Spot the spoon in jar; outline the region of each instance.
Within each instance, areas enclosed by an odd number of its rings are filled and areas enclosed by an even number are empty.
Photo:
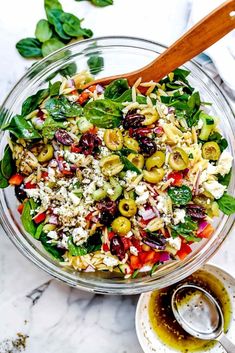
[[[171,299],[171,306],[175,317],[178,322],[186,332],[193,336],[203,340],[218,340],[228,353],[235,353],[235,345],[224,335],[224,319],[222,311],[219,305],[212,295],[205,290],[195,285],[189,284],[184,284],[175,289]]]
[[[151,81],[152,80],[157,82],[174,70],[196,56],[219,40],[235,28],[235,0],[228,0],[196,24],[152,62],[146,66],[132,72],[104,78],[93,81],[85,85],[84,89],[95,84],[107,85],[112,81],[119,78],[126,78],[131,87],[141,76],[143,82]]]

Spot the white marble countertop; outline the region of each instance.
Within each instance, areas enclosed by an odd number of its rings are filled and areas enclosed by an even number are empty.
[[[98,296],[72,289],[63,284],[56,281],[37,268],[20,254],[0,228],[0,353],[8,353],[21,352],[20,348],[12,347],[12,343],[18,338],[17,333],[27,334],[25,353],[68,353],[72,352],[91,353],[95,351],[105,353],[138,353],[142,352],[136,337],[134,324],[137,296],[122,297]],[[93,29],[95,36],[106,35],[130,35],[143,37],[168,44],[178,37],[185,29],[190,11],[189,0],[174,0],[174,6],[171,0],[158,1],[154,0],[114,0],[115,5],[103,9],[95,8],[85,1],[80,3],[72,0],[62,2],[66,11],[75,13],[80,17],[85,17],[85,25]],[[0,9],[1,16],[0,25],[0,51],[1,55],[0,76],[0,102],[31,63],[20,57],[15,49],[15,43],[21,38],[33,35],[36,22],[44,16],[42,0],[10,0],[1,2]],[[217,253],[210,261],[220,266],[235,277],[235,259],[234,255],[235,241],[235,231],[233,231]]]

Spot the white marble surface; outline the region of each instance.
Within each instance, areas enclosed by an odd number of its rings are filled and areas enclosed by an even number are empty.
[[[68,353],[72,352],[91,353],[95,351],[105,353],[138,353],[142,352],[137,340],[134,327],[135,306],[138,296],[124,297],[119,296],[113,297],[93,295],[70,288],[54,280],[37,268],[20,254],[0,227],[0,353],[20,352],[20,349],[12,348],[10,342],[16,338],[18,331],[29,336],[26,342],[25,353]],[[187,25],[190,9],[189,0],[144,0],[114,0],[116,6],[98,9],[85,2],[76,2],[72,0],[63,0],[63,6],[66,11],[75,13],[80,17],[85,17],[85,25],[93,29],[95,36],[106,35],[130,35],[143,37],[169,44],[183,32]],[[20,57],[15,50],[15,43],[21,38],[33,35],[35,24],[43,15],[43,0],[9,0],[0,2],[0,56],[1,60],[0,71],[0,102],[31,63]],[[235,276],[235,259],[234,255],[235,241],[235,230],[211,261]]]

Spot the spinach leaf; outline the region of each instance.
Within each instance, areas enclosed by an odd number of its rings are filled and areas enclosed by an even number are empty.
[[[54,84],[49,83],[49,88],[50,96],[55,96],[59,95],[60,85],[61,87],[61,81],[57,81],[53,83]]]
[[[223,185],[228,186],[230,182],[232,174],[232,168],[231,168],[229,173],[223,176],[221,175],[219,175],[218,180],[219,183]]]
[[[19,115],[15,115],[11,120],[10,123],[6,125],[3,127],[2,128],[3,131],[7,130],[11,132],[18,138],[28,139],[30,139],[28,140],[41,138],[40,134],[37,131],[32,125],[31,123],[24,119],[25,118]]]
[[[7,187],[8,187],[8,180],[2,175],[1,166],[1,161],[0,164],[0,188],[3,189]]]
[[[53,118],[55,120],[64,120],[68,117],[74,117],[78,116],[82,113],[82,109],[80,105],[76,103],[71,103],[65,96],[61,96],[57,98],[50,98],[45,104],[45,108],[48,112]]]
[[[57,248],[55,244],[48,243],[49,239],[50,240],[44,232],[42,232],[39,240],[41,241],[42,245],[46,251],[56,259],[60,261],[64,261],[63,257],[61,256],[64,254],[64,250]]]
[[[36,226],[32,218],[31,211],[32,209],[31,204],[29,199],[24,205],[23,211],[21,216],[21,220],[25,230],[31,235],[34,237],[36,232]]]
[[[127,79],[118,79],[113,81],[107,86],[106,87],[104,93],[104,97],[107,98],[112,99],[116,99],[120,97],[125,91],[129,89],[128,83]]]
[[[75,75],[77,71],[77,67],[76,63],[72,63],[70,64],[69,64],[60,69],[59,72],[61,75],[61,76],[65,77],[70,76],[68,77]]]
[[[228,147],[228,143],[226,139],[224,138],[223,137],[220,133],[216,132],[211,133],[208,139],[209,141],[213,141],[217,142],[220,148],[221,152],[222,152]]]
[[[175,237],[180,235],[183,237],[188,241],[192,241],[196,242],[201,241],[201,238],[199,238],[196,236],[196,232],[198,228],[198,226],[197,222],[193,221],[191,217],[187,216],[185,217],[185,221],[184,223],[180,223],[176,225],[171,225],[171,229],[175,232],[172,232],[172,236]]]
[[[50,54],[59,49],[64,47],[64,43],[63,43],[59,40],[56,38],[52,38],[46,41],[42,44],[42,53],[43,57],[45,57]]]
[[[63,29],[65,33],[71,37],[79,37],[90,38],[93,34],[93,32],[89,29],[83,29],[81,26],[81,20],[72,14],[64,12],[60,14],[60,20],[63,24]]]
[[[184,82],[188,83],[188,80],[187,82],[186,78],[190,73],[190,71],[183,69],[178,68],[173,71],[174,73],[174,81],[179,80],[180,80]]]
[[[113,0],[87,0],[89,1],[94,5],[98,7],[103,7],[108,6],[113,4]],[[74,0],[77,1],[85,1],[83,0]]]
[[[130,89],[128,89],[120,96],[117,98],[113,100],[116,102],[122,103],[125,102],[132,102],[132,90]],[[139,95],[137,95],[136,100],[139,104],[146,104],[147,100],[145,96]],[[153,104],[156,104],[156,100],[154,99],[152,99]]]
[[[84,108],[84,115],[88,121],[89,121],[96,126],[102,128],[112,128],[117,127],[121,125],[122,117],[121,105],[108,99],[100,99],[86,104]]]
[[[25,38],[17,42],[16,47],[21,56],[25,57],[26,58],[38,58],[42,57],[41,44],[39,40],[35,38],[32,38],[28,37],[30,38]]]
[[[1,172],[4,178],[9,179],[13,173],[13,164],[12,153],[9,145],[7,145],[5,149],[3,158],[1,162]]]
[[[58,128],[65,128],[65,124],[62,122],[55,121],[51,116],[48,116],[45,121],[42,128],[42,136],[48,139],[53,139],[55,133]]]
[[[47,89],[41,89],[35,94],[31,96],[30,96],[23,102],[22,107],[21,115],[24,116],[28,115],[29,114],[33,111],[37,109],[40,104],[47,98],[49,94],[49,90]]]
[[[96,55],[92,55],[87,61],[88,66],[91,74],[97,74],[103,70],[104,65],[104,61],[103,57]]]
[[[188,117],[187,118],[187,125],[190,127],[197,125],[200,117],[200,115],[202,111],[200,110],[197,111],[197,112]]]
[[[120,157],[121,161],[124,165],[124,170],[130,170],[137,173],[137,174],[141,174],[141,171],[131,162],[124,156],[120,153],[118,153]]]
[[[97,251],[101,249],[102,242],[101,238],[101,234],[100,232],[96,232],[96,233],[88,238],[88,240],[81,245],[80,246],[76,246],[73,242],[72,237],[69,238],[68,243],[68,247],[69,253],[73,256],[82,256],[87,254],[93,252]]]
[[[232,196],[226,193],[224,193],[224,195],[219,199],[217,201],[219,208],[224,214],[229,215],[233,215],[231,214],[235,213],[235,198]]]
[[[35,36],[41,43],[45,42],[50,39],[52,35],[52,31],[51,29],[48,21],[44,19],[40,19],[42,20],[39,20],[36,26],[35,35]]]
[[[139,153],[134,150],[124,147],[125,148],[122,148],[119,152],[121,156],[127,156],[131,153],[138,154],[136,153]]]
[[[39,239],[41,235],[43,229],[44,223],[41,223],[37,226],[36,231],[35,233],[34,236],[35,239]]]
[[[69,41],[71,38],[71,36],[68,36],[65,32],[63,28],[63,24],[60,19],[62,14],[64,13],[63,10],[61,10],[57,8],[46,8],[46,12],[49,23],[54,26],[54,30],[63,41]]]
[[[177,205],[184,205],[188,204],[189,200],[190,202],[192,198],[192,193],[189,187],[188,187],[184,185],[180,187],[170,187],[168,190],[168,194],[172,200],[173,203]]]
[[[62,10],[62,6],[58,0],[44,0],[44,6],[46,11],[52,9],[57,9]]]

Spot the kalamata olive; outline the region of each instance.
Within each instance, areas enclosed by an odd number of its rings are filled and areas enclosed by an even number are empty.
[[[57,141],[66,146],[68,146],[72,145],[74,141],[71,136],[70,136],[66,130],[62,129],[58,129],[55,133],[55,137]]]
[[[187,214],[192,217],[192,218],[198,220],[196,219],[201,219],[205,218],[206,214],[205,213],[205,208],[201,206],[194,204],[191,204],[187,205]]]
[[[157,235],[147,234],[147,236],[143,238],[142,239],[143,243],[144,243],[149,246],[155,249],[162,250],[164,250],[166,245],[166,241],[165,237],[160,234]]]
[[[110,251],[112,255],[116,255],[119,259],[121,262],[125,257],[125,250],[124,245],[122,241],[120,236],[117,235],[113,237],[110,242]]]
[[[138,139],[139,144],[140,148],[140,153],[145,155],[146,156],[150,156],[156,152],[157,148],[156,143],[150,138],[146,136],[140,136]]]
[[[124,129],[134,128],[138,128],[142,126],[142,122],[145,120],[145,116],[141,114],[135,113],[133,114],[127,114],[124,119],[123,121],[123,125]]]
[[[97,206],[97,207],[100,211],[100,222],[105,225],[110,225],[113,220],[117,212],[117,204],[109,199],[105,199],[104,201],[98,203]]]
[[[24,190],[24,185],[22,184],[20,185],[16,185],[15,188],[15,194],[17,198],[20,202],[22,202],[26,199],[27,195],[25,191]]]
[[[81,153],[88,155],[92,154],[97,147],[99,147],[102,143],[102,142],[98,136],[94,134],[87,132],[82,135],[79,141],[78,147],[81,149]]]

